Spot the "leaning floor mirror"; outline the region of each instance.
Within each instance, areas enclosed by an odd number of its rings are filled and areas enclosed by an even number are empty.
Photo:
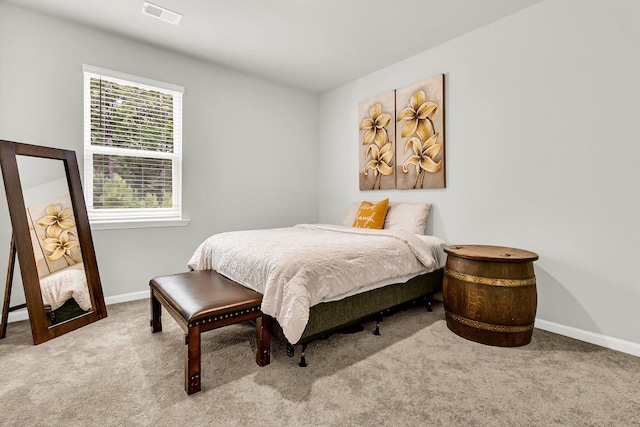
[[[0,338],[5,337],[8,311],[26,306],[30,322],[34,344],[39,344],[103,318],[107,315],[84,198],[76,155],[74,151],[0,140],[0,162],[13,233],[10,245],[10,251],[0,333]],[[16,256],[20,270],[24,292],[25,304],[10,308],[11,290],[13,285]]]

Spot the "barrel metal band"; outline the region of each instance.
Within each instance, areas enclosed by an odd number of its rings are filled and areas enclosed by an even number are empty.
[[[445,274],[459,280],[477,284],[489,285],[493,286],[516,287],[536,285],[536,281],[535,277],[531,278],[521,279],[493,278],[472,275],[461,273],[445,268]]]
[[[516,333],[521,332],[527,332],[533,330],[535,324],[521,325],[498,325],[486,323],[475,320],[469,319],[447,311],[446,316],[461,324],[483,330],[495,332],[512,332]]]

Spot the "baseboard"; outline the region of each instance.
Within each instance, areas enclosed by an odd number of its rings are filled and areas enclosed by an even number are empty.
[[[105,297],[105,304],[108,305],[143,299],[149,298],[149,291],[139,291],[141,292],[136,292],[108,297]],[[22,309],[9,313],[8,319],[8,323],[25,320],[28,320],[28,314],[26,309]]]
[[[600,334],[544,320],[540,319],[535,319],[535,327],[544,330],[610,349],[626,353],[640,357],[640,344],[615,338]],[[105,297],[105,304],[108,305],[149,298],[149,291],[140,291],[131,293],[113,296],[109,297]],[[28,319],[28,315],[26,309],[9,313],[9,317],[8,322],[14,322]]]
[[[10,312],[8,316],[8,323],[10,323],[24,320],[28,320],[28,314],[25,308],[20,310],[17,310],[13,312]]]
[[[105,297],[105,304],[109,305],[119,303],[149,298],[149,291],[144,291],[136,292],[109,297]]]
[[[600,346],[606,348],[626,353],[640,357],[640,344],[588,331],[583,330],[568,326],[540,319],[535,319],[535,327],[544,330]]]

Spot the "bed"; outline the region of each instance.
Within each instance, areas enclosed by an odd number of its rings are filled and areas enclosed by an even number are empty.
[[[351,226],[362,213],[362,203],[353,203],[342,225],[314,224],[301,224],[291,227],[261,230],[238,231],[215,234],[204,241],[195,251],[188,264],[190,270],[214,270],[240,284],[263,294],[262,311],[275,319],[290,346],[307,343],[329,333],[380,314],[386,310],[401,304],[430,296],[441,290],[443,269],[446,257],[444,252],[445,242],[438,237],[423,235],[430,205],[425,203],[391,203],[384,207],[384,224],[380,230]]]
[[[88,289],[84,267],[83,263],[77,263],[64,269],[55,272],[40,278],[40,285],[43,303],[52,324],[57,324],[86,313],[91,310],[91,301]]]

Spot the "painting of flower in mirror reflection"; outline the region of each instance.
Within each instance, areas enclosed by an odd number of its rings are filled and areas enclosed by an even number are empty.
[[[359,103],[359,133],[360,147],[359,151],[360,165],[359,176],[360,190],[396,189],[395,164],[395,91],[391,91]]]
[[[29,225],[39,277],[43,277],[55,272],[82,262],[75,220],[69,196],[54,199],[42,204],[31,206],[27,209]]]

